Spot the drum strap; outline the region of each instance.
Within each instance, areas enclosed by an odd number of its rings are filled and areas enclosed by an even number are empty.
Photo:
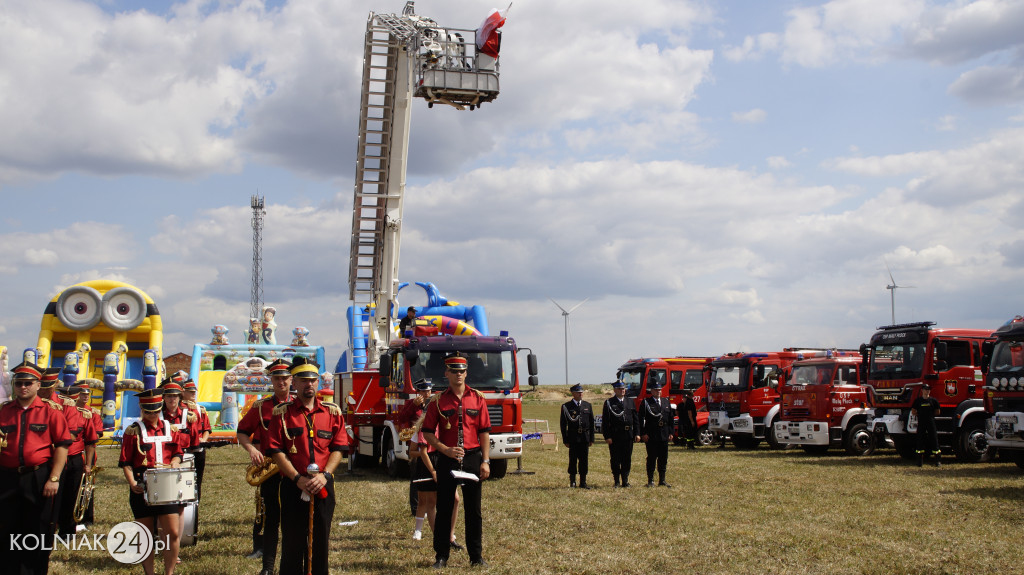
[[[171,432],[170,423],[166,420],[159,420],[163,423],[164,431],[163,435],[155,436],[149,436],[146,430],[146,426],[143,422],[139,424],[141,442],[154,445],[154,452],[155,458],[152,464],[155,466],[163,464],[163,443],[167,442],[171,440]]]

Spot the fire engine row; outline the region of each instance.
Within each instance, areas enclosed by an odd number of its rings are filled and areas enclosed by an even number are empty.
[[[618,378],[626,383],[630,395],[642,398],[650,382],[668,386],[668,394],[674,404],[680,402],[683,390],[693,390],[698,409],[702,444],[709,444],[719,435],[728,436],[738,448],[753,448],[765,440],[770,446],[799,445],[808,452],[822,452],[837,446],[854,455],[870,455],[879,444],[891,443],[902,457],[914,457],[917,422],[910,408],[926,385],[942,408],[936,422],[940,445],[962,461],[975,462],[991,459],[996,447],[1005,451],[1024,469],[1024,319],[1019,316],[996,331],[972,329],[941,329],[928,322],[883,326],[858,350],[832,350],[788,348],[775,352],[727,354],[717,358],[660,358],[631,360],[619,368]]]

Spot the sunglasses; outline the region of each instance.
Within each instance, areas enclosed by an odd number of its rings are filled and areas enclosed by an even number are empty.
[[[40,382],[37,380],[19,380],[12,382],[12,385],[16,387],[24,387],[32,385]]]

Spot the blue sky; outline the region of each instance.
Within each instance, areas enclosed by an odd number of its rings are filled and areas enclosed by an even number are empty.
[[[400,276],[405,281],[434,281],[450,299],[488,307],[492,330],[508,329],[541,357],[542,382],[564,381],[562,317],[548,296],[567,306],[591,298],[571,316],[570,378],[591,384],[613,379],[616,366],[637,356],[708,355],[796,346],[857,346],[890,317],[887,263],[900,283],[917,287],[896,292],[896,320],[993,329],[1017,312],[1024,259],[1024,35],[1024,4],[1009,1],[837,0],[826,2],[573,2],[515,2],[503,34],[501,97],[474,112],[414,105]],[[0,303],[0,344],[19,350],[34,344],[43,307],[62,287],[105,276],[138,285],[155,299],[164,317],[168,355],[208,339],[212,323],[225,323],[239,339],[249,311],[250,194],[265,194],[268,206],[264,259],[266,301],[277,307],[280,330],[304,324],[334,363],[347,337],[344,321],[362,35],[368,11],[400,12],[405,2],[305,1],[159,2],[10,0],[0,7],[0,247],[5,296]],[[494,5],[483,1],[418,1],[416,11],[451,27],[475,28]],[[402,305],[424,303],[420,293],[402,291]]]

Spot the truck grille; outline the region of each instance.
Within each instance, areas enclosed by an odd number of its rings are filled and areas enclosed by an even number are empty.
[[[490,420],[491,426],[495,427],[503,425],[503,412],[502,405],[498,404],[499,405],[488,405],[488,409]]]
[[[795,419],[799,418],[802,419],[806,418],[810,416],[810,410],[807,408],[792,408],[788,410],[787,415]]]
[[[740,409],[740,403],[736,402],[729,403],[722,403],[723,410],[727,412],[727,414],[730,418],[734,418],[739,416],[741,412]]]

